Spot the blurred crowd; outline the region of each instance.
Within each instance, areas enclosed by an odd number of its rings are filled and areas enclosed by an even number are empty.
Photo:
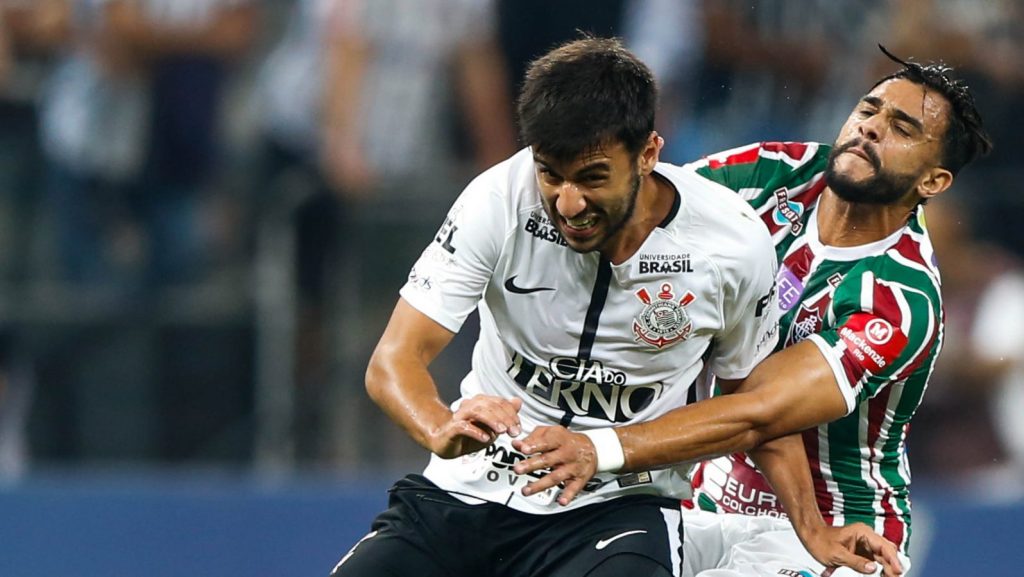
[[[667,140],[664,159],[676,163],[757,140],[831,140],[856,101],[892,65],[877,48],[880,43],[897,55],[954,64],[973,87],[996,151],[964,173],[951,193],[926,207],[942,267],[947,326],[945,349],[911,437],[912,461],[919,476],[1019,491],[1024,485],[1024,253],[1024,198],[1013,192],[1024,171],[1011,157],[1024,135],[1024,3],[1015,0],[154,0],[0,0],[0,477],[16,477],[28,466],[89,466],[129,463],[227,463],[275,467],[401,467],[423,455],[367,402],[360,386],[366,360],[410,266],[469,177],[515,151],[514,96],[526,63],[550,47],[584,32],[620,36],[656,72],[662,92],[658,130]],[[471,337],[461,337],[436,367],[442,387],[454,396]]]

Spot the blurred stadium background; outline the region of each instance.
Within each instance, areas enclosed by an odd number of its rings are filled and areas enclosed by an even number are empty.
[[[997,146],[994,154],[966,170],[950,193],[927,207],[943,271],[947,318],[946,348],[910,439],[915,476],[915,573],[919,575],[1019,575],[1024,509],[1024,241],[1020,151],[1024,132],[1024,2],[1015,0],[0,0],[0,575],[325,575],[384,505],[390,480],[421,467],[426,456],[383,418],[362,393],[363,369],[411,263],[438,228],[448,205],[476,172],[515,150],[512,99],[528,60],[580,30],[620,36],[653,67],[663,89],[659,130],[667,139],[666,160],[679,162],[756,140],[831,140],[856,100],[892,65],[877,50],[958,65],[972,86]],[[470,325],[437,362],[435,373],[446,397],[454,397],[474,336]]]

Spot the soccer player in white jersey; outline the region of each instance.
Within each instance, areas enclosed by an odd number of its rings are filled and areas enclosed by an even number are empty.
[[[766,440],[801,431],[820,511],[830,525],[866,522],[899,548],[902,569],[909,569],[910,505],[906,442],[910,421],[922,398],[942,340],[942,310],[936,261],[925,225],[923,204],[949,188],[958,170],[992,147],[969,91],[945,66],[902,62],[903,68],[878,82],[853,110],[832,147],[815,143],[760,143],[710,156],[692,165],[700,175],[735,190],[754,207],[772,237],[780,264],[777,282],[781,318],[778,351],[757,367],[743,383],[718,383],[727,394],[679,409],[655,420],[616,428],[615,468],[602,465],[601,446],[595,453],[588,439],[557,427],[540,428],[516,446],[532,458],[515,466],[520,473],[553,468],[553,472],[525,489],[528,495],[565,482],[567,492],[575,492],[596,472],[628,472],[706,457],[723,456],[701,465],[694,476],[697,508],[728,514],[686,517],[686,575],[817,575],[825,568],[805,553],[780,505],[779,495],[742,452]]]
[[[545,472],[516,473],[512,467],[527,458],[514,441],[539,427],[555,425],[580,433],[590,450],[615,439],[610,426],[649,421],[686,404],[693,383],[704,369],[724,379],[742,379],[774,347],[777,331],[774,279],[776,266],[770,238],[752,208],[729,190],[689,170],[657,162],[663,140],[653,131],[657,91],[650,71],[614,39],[583,38],[556,49],[530,65],[518,106],[523,141],[530,146],[477,177],[456,201],[434,239],[416,263],[368,367],[366,389],[387,414],[433,455],[424,473],[403,478],[392,488],[390,507],[333,570],[336,577],[393,575],[424,576],[665,577],[682,572],[680,498],[690,494],[684,466],[595,475],[570,498],[555,487],[525,495],[521,490]],[[880,551],[892,546],[864,526],[835,529],[825,525],[814,502],[808,464],[799,443],[783,440],[754,455],[777,486],[802,533],[824,557],[864,564],[848,544],[867,541]],[[480,335],[459,398],[450,408],[440,398],[427,368],[475,307],[480,313]]]

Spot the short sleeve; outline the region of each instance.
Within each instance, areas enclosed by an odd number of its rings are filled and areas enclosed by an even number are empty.
[[[738,379],[746,377],[755,365],[771,353],[777,342],[779,325],[777,295],[775,288],[776,262],[774,250],[766,229],[757,225],[748,244],[748,249],[743,258],[728,270],[723,271],[723,285],[726,290],[723,301],[723,330],[715,337],[709,367],[717,377],[725,379]]]
[[[454,203],[436,234],[410,271],[407,281],[400,292],[401,296],[413,306],[452,332],[457,332],[465,320],[479,302],[497,264],[502,246],[510,228],[510,216],[504,201],[505,197],[488,177],[494,169],[472,182]]]
[[[904,380],[918,370],[929,370],[923,364],[935,354],[939,345],[941,321],[937,288],[928,283],[899,281],[878,276],[866,264],[851,271],[836,289],[830,313],[835,320],[829,329],[809,337],[827,359],[846,402],[848,413],[860,402],[878,395],[885,387]]]

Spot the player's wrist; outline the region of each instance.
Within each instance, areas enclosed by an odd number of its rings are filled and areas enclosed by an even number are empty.
[[[597,459],[597,472],[616,472],[625,465],[625,457],[621,442],[614,428],[600,428],[580,432],[590,439],[595,448],[595,452]]]

